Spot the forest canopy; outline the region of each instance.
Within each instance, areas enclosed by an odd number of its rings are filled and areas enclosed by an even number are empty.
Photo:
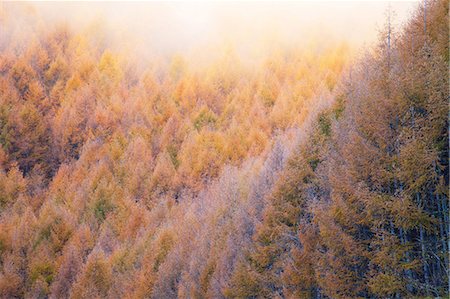
[[[183,23],[167,23],[167,34],[151,35],[149,46],[135,35],[125,39],[128,29],[116,33],[101,18],[91,23],[56,21],[49,11],[30,4],[0,3],[0,298],[414,298],[447,297],[449,293],[449,266],[448,137],[449,61],[448,0],[430,0],[419,3],[409,19],[400,25],[392,9],[388,9],[376,41],[360,50],[361,43],[310,32],[287,30],[282,26],[249,27],[248,32],[235,24],[228,24],[236,31],[228,40],[211,39],[210,20],[196,10],[200,21],[183,32]],[[174,44],[167,36],[179,30],[185,35]],[[196,35],[209,36],[194,47],[190,42]],[[250,33],[261,38],[240,43]],[[156,11],[148,18],[163,19]],[[270,11],[271,6],[261,4],[262,11]],[[288,22],[294,22],[293,15],[286,15]]]

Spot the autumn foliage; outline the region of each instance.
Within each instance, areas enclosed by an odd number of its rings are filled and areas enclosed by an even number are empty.
[[[431,1],[421,4],[410,21],[396,32],[388,21],[376,45],[355,61],[347,44],[328,42],[290,49],[276,47],[263,59],[248,66],[228,47],[207,63],[198,65],[182,55],[152,60],[144,66],[99,38],[100,29],[76,30],[67,26],[45,27],[34,12],[27,11],[30,21],[26,28],[7,10],[0,10],[0,27],[9,28],[0,35],[0,298],[378,298],[447,297],[449,292],[448,109],[449,92],[448,0]]]

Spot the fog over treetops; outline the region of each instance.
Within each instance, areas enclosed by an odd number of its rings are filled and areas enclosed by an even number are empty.
[[[264,51],[277,46],[295,46],[304,45],[314,39],[317,43],[326,42],[330,39],[336,41],[345,42],[358,47],[364,44],[372,44],[377,39],[377,32],[384,24],[389,6],[393,13],[392,25],[400,25],[407,21],[417,5],[417,1],[339,1],[325,2],[321,1],[275,2],[184,2],[138,2],[129,4],[125,2],[37,2],[14,3],[3,2],[1,6],[5,19],[22,24],[34,24],[33,16],[37,15],[42,19],[37,23],[41,26],[53,26],[62,22],[77,30],[102,30],[114,47],[127,47],[135,50],[140,49],[141,56],[154,52],[165,55],[195,50],[197,55],[207,55],[201,49],[227,46],[239,49],[249,60],[253,56],[260,56]],[[8,27],[2,29],[7,31]]]
[[[448,108],[449,90],[448,0],[408,1],[196,2],[0,2],[0,298],[446,298],[449,294]]]

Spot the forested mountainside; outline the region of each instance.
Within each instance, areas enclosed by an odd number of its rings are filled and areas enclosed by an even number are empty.
[[[112,46],[97,27],[77,31],[69,26],[47,26],[33,10],[26,10],[27,24],[16,18],[17,8],[0,10],[0,298],[405,298],[448,297],[449,291],[448,112],[449,86],[448,0],[422,2],[404,28],[393,28],[388,21],[376,45],[355,61],[346,44],[327,42],[296,48],[274,47],[266,58],[250,66],[241,62],[232,48],[227,48],[207,63],[197,64],[179,54],[168,60],[147,60],[145,64]]]

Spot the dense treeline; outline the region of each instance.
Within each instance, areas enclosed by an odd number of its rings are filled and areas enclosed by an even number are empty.
[[[273,190],[261,224],[256,231],[250,249],[234,273],[230,290],[232,297],[318,297],[343,298],[368,297],[448,297],[448,248],[449,244],[448,167],[448,1],[433,1],[419,8],[414,17],[401,33],[394,35],[388,24],[375,51],[350,70],[333,107],[319,115],[316,128],[289,161]]]
[[[122,297],[126,294],[135,297],[162,297],[180,287],[168,284],[181,268],[180,257],[187,263],[189,259],[183,255],[193,249],[183,245],[190,244],[198,212],[186,213],[191,202],[200,203],[200,192],[226,168],[239,166],[246,161],[248,176],[258,177],[276,135],[282,141],[283,132],[307,122],[313,113],[332,99],[332,91],[349,57],[346,44],[321,43],[299,48],[273,48],[267,58],[247,66],[230,47],[198,65],[190,57],[176,56],[168,60],[164,57],[150,58],[146,66],[104,36],[103,29],[94,24],[82,30],[61,25],[52,29],[31,9],[22,11],[20,6],[4,4],[1,17],[2,24],[0,66],[1,77],[0,120],[0,212],[0,292],[3,297],[41,297],[66,298]],[[214,213],[224,212],[232,202],[209,201],[210,209],[204,222],[214,227]],[[258,192],[270,189],[268,182],[260,180]],[[266,176],[273,176],[270,168],[265,170]],[[243,203],[235,201],[236,209]]]
[[[399,33],[388,22],[380,35],[378,46],[347,67],[351,51],[344,44],[322,43],[296,48],[274,48],[264,60],[247,66],[230,47],[208,63],[196,64],[189,56],[150,60],[145,67],[106,40],[95,26],[80,32],[64,25],[50,31],[33,11],[27,11],[28,26],[13,16],[17,10],[0,10],[0,25],[5,29],[0,36],[0,297],[8,298],[354,298],[446,297],[449,292],[448,91],[448,0],[425,2]]]

